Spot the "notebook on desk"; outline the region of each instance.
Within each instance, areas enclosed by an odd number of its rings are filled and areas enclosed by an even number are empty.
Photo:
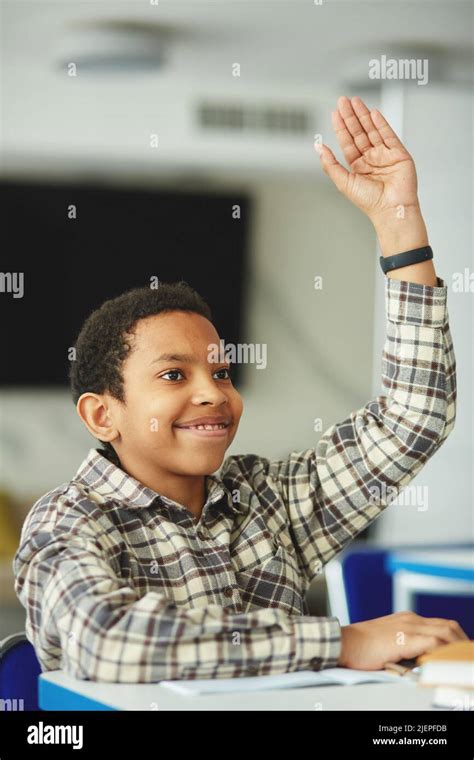
[[[401,678],[396,674],[389,673],[384,670],[378,671],[363,671],[337,667],[319,671],[299,671],[275,675],[218,679],[175,680],[161,681],[160,685],[184,695],[194,696],[203,694],[233,692],[244,692],[274,689],[282,689],[329,685],[352,685],[368,683],[400,682]]]

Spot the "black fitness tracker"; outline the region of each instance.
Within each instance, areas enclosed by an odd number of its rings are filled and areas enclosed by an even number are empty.
[[[433,252],[431,246],[427,246],[396,254],[386,257],[380,256],[380,264],[384,273],[413,264],[424,262],[433,258]]]

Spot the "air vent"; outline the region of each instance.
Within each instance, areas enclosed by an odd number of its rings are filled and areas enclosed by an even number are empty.
[[[223,131],[228,131],[234,133],[273,133],[299,135],[307,134],[314,119],[314,114],[303,108],[290,108],[286,106],[279,107],[274,105],[264,106],[246,105],[231,103],[226,104],[222,102],[215,103],[209,102],[203,102],[198,107],[198,125],[204,129]]]

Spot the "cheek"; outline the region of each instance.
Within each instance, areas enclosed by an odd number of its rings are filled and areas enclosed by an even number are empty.
[[[140,418],[145,421],[148,430],[155,432],[169,433],[173,422],[181,416],[182,401],[178,400],[178,394],[156,393],[151,393],[146,399],[144,398],[139,414]]]
[[[129,416],[129,423],[135,432],[140,437],[146,437],[155,436],[160,438],[171,433],[171,426],[173,421],[177,418],[177,414],[173,415],[173,406],[164,399],[159,399],[153,398],[145,403],[143,399],[141,404],[136,404],[134,410]]]
[[[238,423],[243,411],[243,401],[241,397],[238,393],[236,393],[231,400],[231,404],[232,412],[234,419],[235,423]]]
[[[236,391],[235,398],[235,403],[240,415],[242,413],[244,404],[243,405],[243,400],[239,393],[237,392]]]

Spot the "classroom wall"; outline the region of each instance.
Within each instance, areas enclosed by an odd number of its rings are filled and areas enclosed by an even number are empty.
[[[273,458],[283,456],[289,451],[314,446],[322,432],[314,429],[314,418],[320,418],[323,430],[369,400],[371,389],[374,276],[374,267],[374,235],[368,221],[332,188],[321,173],[316,158],[314,182],[287,178],[248,182],[238,187],[252,192],[255,201],[251,234],[246,341],[267,343],[267,368],[259,370],[253,365],[245,366],[242,392],[245,408],[239,431],[228,453],[259,453]],[[81,423],[67,390],[4,390],[0,392],[0,449],[2,453],[0,481],[26,504],[73,476],[89,447],[98,445]],[[322,275],[322,290],[314,290],[314,276]],[[234,179],[230,175],[222,185],[232,186]]]
[[[401,84],[398,92],[382,99],[382,109],[390,120],[392,111],[398,115],[398,129],[416,162],[418,176],[420,201],[433,251],[436,272],[448,285],[448,311],[457,367],[458,400],[455,428],[442,447],[425,466],[413,483],[413,497],[394,502],[374,526],[377,538],[387,544],[453,542],[472,541],[473,532],[474,456],[473,423],[473,400],[474,378],[473,366],[474,326],[473,293],[467,289],[456,293],[453,277],[454,273],[474,273],[472,213],[473,205],[472,180],[472,143],[473,135],[472,90],[468,86],[430,82],[426,88]],[[382,312],[383,289],[381,280],[376,278],[374,329],[374,362],[383,341],[383,324],[378,317]],[[378,366],[374,363],[373,391],[379,387]],[[415,487],[421,497],[417,501]]]

